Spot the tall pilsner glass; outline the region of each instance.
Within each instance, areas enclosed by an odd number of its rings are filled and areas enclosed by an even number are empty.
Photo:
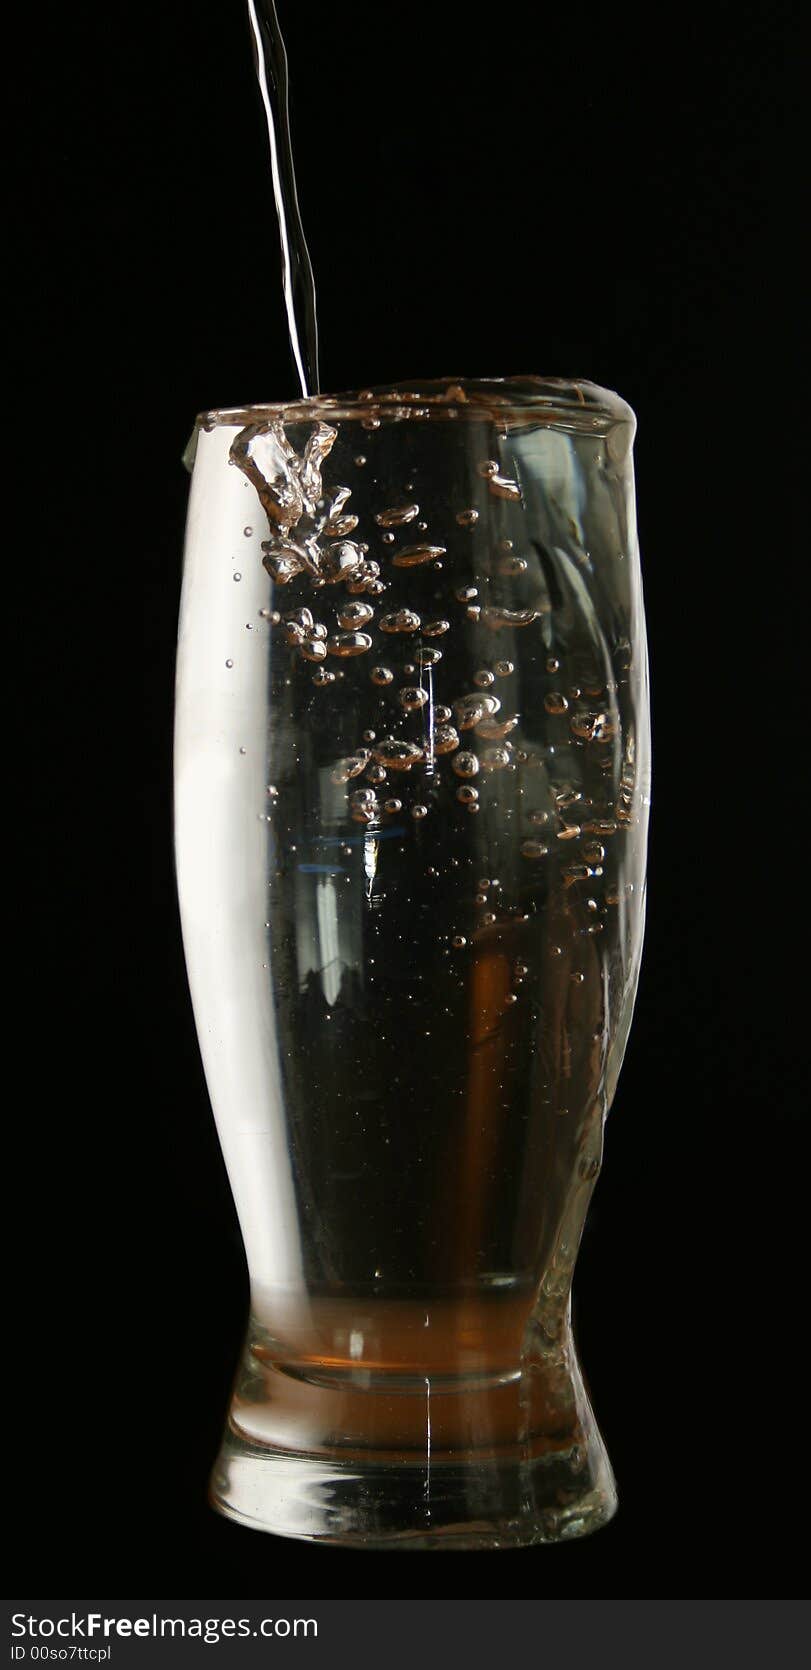
[[[185,952],[205,1072],[246,1246],[251,1282],[250,1323],[212,1486],[213,1505],[242,1524],[294,1537],[371,1546],[477,1548],[554,1541],[598,1528],[616,1507],[611,1469],[582,1383],[569,1322],[572,1272],[631,1020],[643,935],[650,770],[647,664],[632,473],[633,412],[615,395],[590,384],[528,379],[442,381],[207,414],[197,426],[179,634],[176,729],[176,849]]]

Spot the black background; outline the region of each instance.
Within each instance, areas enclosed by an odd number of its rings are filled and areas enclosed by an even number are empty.
[[[11,731],[22,755],[22,865],[8,877],[8,911],[24,930],[14,983],[23,989],[23,1155],[6,1186],[24,1227],[11,1286],[21,1299],[12,1372],[10,1509],[17,1583],[28,1592],[225,1595],[792,1596],[801,1578],[802,1429],[800,1231],[805,1196],[804,1019],[798,973],[807,917],[799,804],[805,755],[780,760],[781,741],[804,704],[796,506],[803,459],[788,462],[793,319],[784,289],[793,201],[788,63],[799,50],[790,8],[472,7],[457,3],[306,5],[280,0],[290,63],[300,202],[318,283],[324,389],[447,373],[581,375],[620,391],[638,413],[638,502],[653,681],[654,783],[647,940],[636,1015],[575,1283],[580,1349],[621,1492],[619,1517],[595,1538],[562,1548],[410,1560],[281,1542],[225,1524],[204,1503],[248,1299],[241,1246],[213,1130],[185,984],[171,860],[170,751],[174,643],[187,484],[179,459],[197,409],[292,394],[264,130],[241,0],[114,20],[71,19],[46,62],[35,115],[20,98],[35,186],[22,192],[27,301],[26,382],[50,403],[16,453],[28,534],[48,564],[45,588],[26,586],[11,633],[27,650]]]

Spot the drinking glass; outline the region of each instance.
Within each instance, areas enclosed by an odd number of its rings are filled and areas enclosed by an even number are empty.
[[[211,1490],[213,1506],[239,1523],[288,1536],[353,1545],[466,1549],[549,1542],[590,1532],[611,1517],[616,1499],[610,1466],[583,1384],[570,1328],[571,1278],[633,1011],[643,934],[650,769],[647,660],[632,473],[633,412],[619,397],[589,383],[533,378],[481,381],[448,379],[206,414],[196,425],[179,635],[176,722],[176,855],[186,963],[206,1077],[245,1243],[251,1283],[250,1321]]]

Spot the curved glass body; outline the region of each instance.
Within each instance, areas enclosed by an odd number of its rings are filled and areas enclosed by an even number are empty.
[[[597,387],[528,379],[511,382],[450,381],[208,415],[197,427],[180,622],[176,724],[176,853],[185,950],[201,1051],[247,1252],[252,1290],[250,1328],[211,1492],[216,1507],[244,1523],[287,1535],[375,1545],[480,1547],[553,1540],[594,1529],[614,1511],[614,1483],[574,1357],[568,1308],[573,1267],[632,1014],[642,944],[650,774],[647,663],[631,462],[634,416],[621,399]]]

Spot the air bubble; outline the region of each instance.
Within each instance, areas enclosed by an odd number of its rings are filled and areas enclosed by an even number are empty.
[[[506,628],[518,628],[530,625],[539,618],[539,611],[534,609],[513,610],[502,607],[488,606],[482,610],[481,620],[483,625],[493,631],[499,631]]]
[[[497,747],[485,749],[481,757],[481,764],[483,769],[491,771],[505,768],[510,764],[511,756],[509,747]]]
[[[486,912],[482,919],[484,925],[490,926],[496,923],[497,918],[495,912]]]
[[[519,1001],[515,993],[510,993],[505,996],[504,1003],[511,1006]]]
[[[520,501],[521,497],[520,489],[517,483],[501,475],[499,464],[493,460],[485,460],[477,466],[478,474],[487,481],[490,492],[495,496],[514,501]]]
[[[312,682],[315,686],[322,687],[335,682],[336,676],[334,672],[325,668],[319,668],[313,676]]]
[[[386,772],[382,766],[373,762],[367,766],[366,773],[367,780],[374,783],[379,784],[386,780]]]
[[[451,762],[452,768],[458,777],[471,778],[478,774],[480,768],[477,755],[470,751],[463,750],[456,754]]]
[[[577,801],[582,799],[580,792],[569,785],[566,785],[557,791],[554,796],[554,801],[556,808],[565,809],[571,806]]]
[[[297,554],[283,546],[277,549],[267,549],[262,557],[263,565],[270,576],[279,585],[287,584],[306,567],[303,559]]]
[[[549,813],[546,811],[536,810],[529,814],[529,821],[536,826],[543,826],[547,824],[549,820]]]
[[[469,808],[478,801],[478,790],[471,785],[465,784],[458,788],[456,795],[457,800]]]
[[[479,605],[471,605],[466,608],[466,616],[471,622],[475,623],[479,620],[481,613],[481,609]]]
[[[428,700],[428,694],[424,689],[414,686],[407,686],[400,690],[398,698],[401,706],[407,711],[416,711],[422,708]]]
[[[366,464],[367,460],[365,455],[357,455],[354,459],[354,464],[358,467],[362,467]]]
[[[582,851],[584,859],[590,864],[598,864],[602,862],[605,857],[605,849],[599,842],[589,842],[584,844]]]
[[[480,669],[474,676],[473,681],[480,689],[488,689],[495,681],[493,672],[486,669]]]
[[[438,725],[447,723],[452,719],[452,709],[444,705],[437,704],[434,711],[435,720]]]
[[[454,704],[458,724],[460,729],[469,729],[475,726],[487,715],[491,715],[499,711],[501,704],[499,698],[482,693],[469,695],[458,699]]]
[[[560,692],[550,692],[544,699],[544,706],[547,712],[553,715],[559,715],[566,712],[569,704],[565,696]]]
[[[428,646],[421,646],[417,651],[416,659],[418,664],[423,667],[431,667],[437,665],[442,659],[442,651]]]
[[[372,789],[363,789],[354,792],[349,798],[350,813],[355,821],[367,823],[372,821],[376,818],[378,811],[378,804],[376,796]]]
[[[466,528],[473,527],[479,518],[479,513],[477,509],[473,508],[469,508],[459,511],[456,515],[456,521],[459,526]]]
[[[327,655],[327,644],[320,640],[312,639],[313,640],[303,642],[300,646],[300,652],[303,658],[311,662],[321,662],[325,660]]]
[[[374,611],[371,605],[361,602],[349,602],[342,605],[339,609],[337,615],[339,624],[347,630],[357,630],[373,618]]]
[[[404,568],[415,567],[437,559],[445,554],[446,547],[425,544],[403,547],[392,558],[393,566]]]
[[[520,722],[517,716],[501,720],[486,716],[475,725],[476,734],[484,739],[494,741],[502,740],[514,730]]]
[[[528,839],[522,843],[520,849],[522,856],[531,859],[539,859],[548,855],[548,847],[543,843],[536,840]]]
[[[389,668],[382,666],[376,666],[371,671],[370,677],[372,682],[378,686],[385,686],[389,685],[393,682],[394,674]]]
[[[557,840],[570,840],[579,837],[581,833],[581,827],[576,823],[571,825],[564,825],[562,829],[557,832]]]
[[[330,653],[341,658],[347,658],[366,653],[372,646],[372,638],[365,632],[347,632],[333,635],[328,639],[327,644]]]
[[[546,660],[546,671],[549,673],[556,673],[560,668],[560,662],[558,658],[551,656]]]
[[[609,742],[616,734],[616,725],[611,717],[603,711],[573,713],[569,724],[574,736],[582,740],[592,742]]]
[[[375,514],[375,520],[378,525],[387,529],[403,526],[414,520],[419,515],[419,505],[412,503],[402,506],[388,508]]]
[[[460,700],[455,705],[459,725],[462,730],[471,729],[483,717],[486,710],[482,702],[475,702],[470,698],[465,698],[463,704]]]
[[[227,658],[225,662],[226,669],[232,669],[234,665],[233,659]]]
[[[337,763],[331,774],[331,779],[333,783],[339,786],[358,775],[364,770],[369,758],[368,750],[363,750]]]
[[[387,634],[410,634],[418,630],[420,626],[420,617],[412,611],[407,609],[402,609],[382,616],[379,622],[380,629]]]
[[[467,943],[467,938],[463,935],[454,935],[451,940],[451,944],[454,949],[460,949],[465,947]]]
[[[498,572],[504,576],[513,576],[526,573],[528,567],[528,563],[526,559],[519,556],[512,555],[503,558],[498,566]]]
[[[373,746],[372,752],[376,761],[387,769],[408,771],[423,757],[423,749],[409,742],[400,739],[384,738]]]
[[[328,582],[333,583],[353,574],[363,563],[363,555],[356,543],[348,540],[340,540],[330,544],[322,555],[320,565],[320,577]]]
[[[232,577],[235,582],[240,582],[242,578],[241,572],[235,571]]]
[[[509,660],[500,660],[494,664],[494,670],[497,676],[502,677],[506,677],[510,675],[514,672],[514,663]]]
[[[586,864],[574,864],[563,867],[562,874],[567,884],[571,884],[577,881],[586,880],[594,873],[590,867]]]
[[[245,537],[251,537],[253,533],[253,529],[250,525],[243,527],[243,533]]]
[[[474,586],[469,586],[456,589],[455,594],[456,600],[462,603],[468,603],[473,601],[478,595],[478,589]]]
[[[420,803],[412,805],[411,812],[412,818],[418,821],[422,820],[427,814],[428,808],[424,805]]]
[[[395,538],[394,534],[390,532],[387,532],[382,535],[382,542],[388,545],[391,545],[395,543]]]
[[[426,623],[423,629],[424,635],[430,637],[440,636],[449,630],[449,622],[443,619],[439,619]]]
[[[402,810],[402,801],[397,798],[389,798],[384,803],[384,811],[390,815],[395,814]]]
[[[453,726],[445,724],[439,726],[435,731],[433,744],[435,754],[442,756],[455,750],[459,747],[459,734]]]

